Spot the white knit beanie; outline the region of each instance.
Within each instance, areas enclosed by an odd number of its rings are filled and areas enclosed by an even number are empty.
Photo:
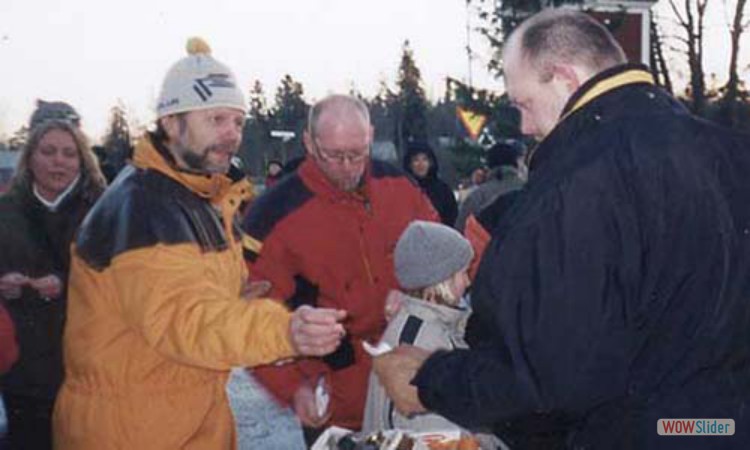
[[[471,244],[458,232],[452,228],[438,223],[422,221],[414,221],[409,224],[400,237],[396,245],[394,259],[396,276],[402,288],[407,289],[419,289],[435,285],[449,278],[460,270],[468,266],[474,254]]]
[[[210,48],[206,42],[199,38],[189,38],[186,48],[189,55],[178,61],[169,69],[163,82],[156,109],[158,118],[177,113],[219,107],[226,107],[238,109],[246,113],[247,107],[243,94],[231,70],[225,65],[212,57]]]

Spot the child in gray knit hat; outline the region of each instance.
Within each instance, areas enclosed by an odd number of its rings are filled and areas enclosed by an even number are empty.
[[[404,231],[397,242],[394,254],[395,274],[402,288],[414,297],[428,302],[451,307],[457,306],[469,284],[467,269],[474,255],[473,250],[468,240],[452,228],[432,222],[413,221]]]
[[[467,348],[463,335],[470,310],[462,300],[465,291],[470,283],[467,272],[474,253],[469,241],[454,229],[437,223],[414,220],[405,230],[397,242],[394,255],[395,274],[406,295],[396,316],[390,321],[381,341],[395,347],[400,344],[409,344],[431,351]],[[370,377],[363,427],[365,433],[390,429],[410,430],[414,432],[437,431],[466,431],[440,415],[428,413],[407,417],[397,412],[374,373]],[[499,442],[492,441],[490,448],[498,448]],[[487,437],[482,436],[479,441],[484,442]]]

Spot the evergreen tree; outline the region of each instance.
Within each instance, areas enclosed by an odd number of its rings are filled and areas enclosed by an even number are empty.
[[[271,122],[264,89],[260,80],[254,80],[248,96],[248,111],[243,130],[242,140],[238,154],[243,161],[247,170],[250,174],[259,176],[264,173],[265,166],[268,160],[279,157],[274,154],[280,151],[280,146],[274,146],[270,135]]]
[[[304,99],[304,91],[301,83],[295,81],[291,76],[287,74],[283,77],[275,95],[275,104],[271,114],[273,119],[273,124],[280,129],[293,131],[302,130],[306,122],[309,106]]]
[[[9,151],[19,151],[23,149],[26,144],[28,140],[29,132],[29,127],[26,125],[24,125],[17,130],[16,130],[10,138],[7,143],[7,147]]]
[[[395,120],[395,140],[397,146],[402,152],[408,142],[427,141],[428,135],[428,129],[427,114],[429,106],[422,84],[421,73],[415,62],[413,53],[408,40],[404,42],[401,60],[398,72],[397,83],[397,92],[390,100],[392,113]]]
[[[269,113],[267,103],[263,86],[260,80],[255,80],[249,94],[248,107],[248,120],[259,122],[268,122],[268,115]]]
[[[302,148],[301,137],[306,123],[309,106],[303,98],[304,92],[302,84],[294,80],[291,76],[287,74],[283,77],[275,95],[275,105],[271,112],[271,122],[274,130],[290,131],[295,133],[295,137],[290,141],[283,144],[282,149],[282,159],[285,161],[297,156],[301,156],[305,153]]]
[[[124,105],[118,100],[117,104],[111,108],[108,129],[103,140],[103,155],[99,155],[100,159],[100,165],[104,174],[108,181],[112,180],[132,156],[133,149],[130,130]]]
[[[370,114],[372,124],[374,128],[376,141],[389,141],[393,139],[395,135],[395,126],[393,114],[391,107],[395,95],[387,85],[385,81],[381,81],[378,93],[371,99],[364,99]]]

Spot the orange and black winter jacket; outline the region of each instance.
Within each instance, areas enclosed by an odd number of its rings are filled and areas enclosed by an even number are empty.
[[[295,355],[289,339],[290,312],[276,302],[267,300],[241,301],[240,293],[247,274],[232,218],[239,204],[251,194],[249,182],[234,182],[222,175],[197,175],[175,169],[165,149],[159,150],[146,138],[136,149],[134,167],[128,167],[105,193],[83,223],[73,250],[69,288],[69,307],[64,339],[66,377],[56,405],[54,419],[56,449],[214,449],[235,447],[234,428],[224,389],[231,366],[252,366]]]
[[[361,340],[378,341],[385,328],[384,304],[388,291],[397,287],[394,271],[393,252],[399,236],[410,221],[417,219],[439,221],[438,216],[427,198],[402,171],[380,161],[372,161],[365,172],[363,186],[356,192],[343,192],[332,185],[312,160],[306,160],[295,174],[290,175],[253,203],[244,222],[246,256],[252,280],[269,280],[272,284],[271,297],[283,299],[292,307],[305,304],[345,309],[348,314],[345,324],[348,336],[336,352],[322,359],[308,359],[291,365],[264,367],[255,371],[259,380],[284,402],[290,402],[296,390],[303,381],[315,382],[321,375],[325,376],[331,391],[332,424],[357,429],[361,424],[371,361],[361,347]]]

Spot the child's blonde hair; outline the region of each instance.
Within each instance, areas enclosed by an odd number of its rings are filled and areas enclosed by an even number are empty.
[[[465,271],[474,255],[470,242],[454,229],[438,223],[422,221],[412,221],[402,234],[397,243],[394,254],[396,276],[402,288],[412,296],[443,304],[456,305],[459,300],[455,292],[455,275]]]
[[[422,299],[426,301],[443,305],[454,306],[460,302],[461,295],[456,295],[453,284],[453,280],[454,276],[452,276],[434,285],[420,289],[416,289],[407,291],[410,296]]]

